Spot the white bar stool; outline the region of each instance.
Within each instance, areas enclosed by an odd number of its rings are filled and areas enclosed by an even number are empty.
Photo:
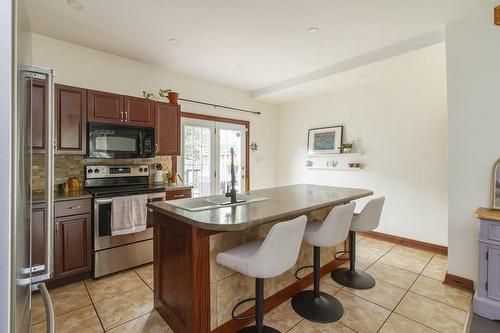
[[[385,197],[380,197],[369,201],[359,215],[353,216],[349,234],[350,238],[349,252],[350,268],[340,268],[332,271],[331,276],[334,281],[344,286],[355,289],[368,289],[375,286],[375,279],[370,275],[364,271],[356,270],[355,264],[356,250],[356,231],[370,231],[375,229],[379,226],[382,211],[385,200]]]
[[[227,251],[219,253],[216,258],[217,263],[256,279],[256,294],[255,299],[248,299],[238,303],[233,309],[233,318],[237,320],[247,319],[254,316],[244,317],[234,317],[235,309],[245,302],[251,300],[255,300],[255,317],[256,325],[244,328],[237,332],[248,333],[254,332],[261,333],[280,333],[276,329],[263,325],[264,309],[264,279],[274,277],[284,273],[295,265],[298,257],[307,220],[306,216],[302,216],[292,220],[279,223],[273,226],[265,239],[251,242],[238,246]]]
[[[313,246],[313,272],[314,286],[313,290],[299,292],[291,299],[292,306],[296,313],[308,320],[320,323],[329,323],[339,320],[342,316],[344,311],[341,303],[334,297],[326,293],[320,291],[320,263],[321,255],[320,251],[321,247],[332,247],[345,241],[348,235],[349,229],[355,206],[355,202],[340,206],[334,207],[330,212],[324,221],[317,221],[307,224],[303,241],[308,244]]]

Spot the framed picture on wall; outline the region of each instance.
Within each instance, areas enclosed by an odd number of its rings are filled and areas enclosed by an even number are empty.
[[[492,204],[492,208],[495,209],[500,210],[500,158],[495,164],[493,169],[492,186],[491,198]]]
[[[340,153],[340,148],[342,144],[343,126],[332,126],[328,127],[316,128],[309,129],[308,134],[308,155],[331,154],[336,154]]]

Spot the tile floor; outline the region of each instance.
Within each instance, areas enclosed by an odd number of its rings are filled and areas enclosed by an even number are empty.
[[[425,332],[462,332],[471,303],[472,294],[446,286],[441,283],[447,270],[447,257],[438,255],[373,239],[360,237],[358,241],[358,266],[370,273],[377,281],[376,287],[368,290],[355,290],[339,286],[327,276],[322,279],[322,290],[336,296],[344,306],[345,312],[340,321],[332,324],[316,324],[303,320],[291,309],[290,300],[266,315],[265,322],[283,332],[297,333],[363,332],[400,333]],[[167,333],[172,332],[153,307],[153,287],[152,264],[96,280],[92,279],[51,290],[56,317],[56,332],[130,332]],[[45,332],[45,325],[43,303],[39,295],[34,295],[33,300],[33,332]]]

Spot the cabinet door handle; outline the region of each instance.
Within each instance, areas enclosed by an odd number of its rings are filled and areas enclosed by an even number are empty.
[[[173,198],[182,198],[186,196],[183,194],[178,194],[173,196],[175,197]]]
[[[66,209],[68,209],[73,210],[82,208],[82,206],[81,205],[77,205],[75,206],[71,206]]]
[[[128,111],[126,111],[125,114],[125,122],[128,122]]]
[[[156,149],[156,153],[158,153],[159,149],[159,146],[157,142],[155,145]]]
[[[55,233],[58,234],[59,234],[59,222],[56,222],[55,228],[56,226],[55,230],[56,228]]]
[[[122,110],[120,113],[120,121],[122,121],[123,123],[124,119],[124,113]]]

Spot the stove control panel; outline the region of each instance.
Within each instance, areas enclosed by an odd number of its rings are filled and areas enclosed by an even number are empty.
[[[89,165],[85,167],[85,179],[94,178],[101,178],[124,177],[128,177],[149,176],[150,174],[149,165],[125,165],[127,166],[119,165]]]

